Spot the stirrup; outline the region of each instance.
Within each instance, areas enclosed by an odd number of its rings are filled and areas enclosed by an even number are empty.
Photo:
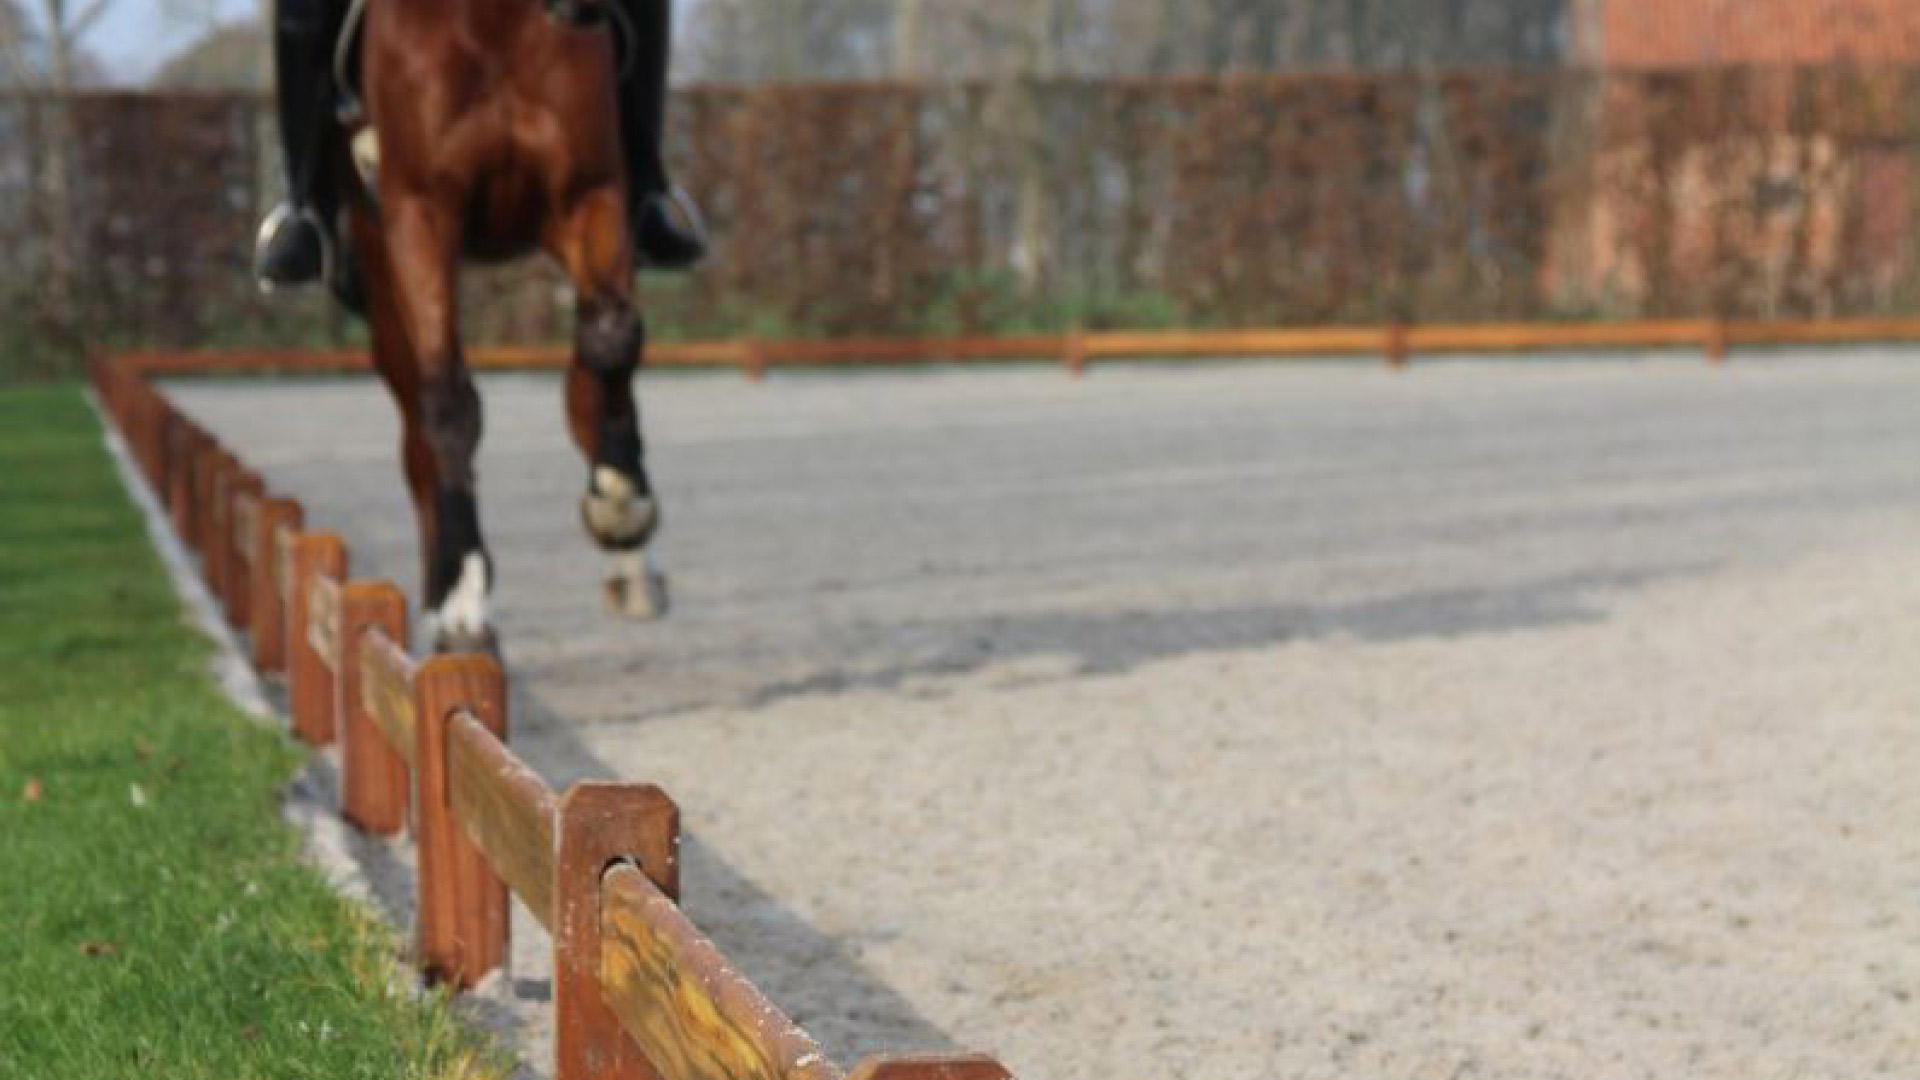
[[[711,254],[711,242],[706,223],[695,202],[685,190],[676,186],[664,192],[652,192],[640,197],[630,209],[636,256],[636,269],[669,272],[688,272],[701,264]],[[649,234],[664,237],[664,254],[657,258],[651,253],[645,239]]]
[[[667,194],[668,199],[680,213],[690,231],[705,252],[711,250],[710,235],[706,221],[696,202],[685,188],[677,184],[672,186]]]
[[[318,212],[311,208],[299,208],[289,201],[278,204],[263,221],[256,234],[253,257],[255,282],[263,294],[271,294],[280,290],[283,286],[267,277],[260,269],[264,264],[268,246],[281,229],[294,222],[302,222],[313,232],[320,247],[321,264],[318,284],[328,285],[333,281],[337,260],[333,239]]]

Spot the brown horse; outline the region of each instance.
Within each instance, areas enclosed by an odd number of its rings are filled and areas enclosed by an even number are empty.
[[[612,22],[576,16],[593,8],[531,0],[372,0],[365,10],[359,81],[370,132],[362,132],[350,171],[350,241],[363,273],[375,361],[402,414],[405,473],[417,514],[425,573],[427,624],[436,649],[461,651],[493,647],[487,600],[494,574],[480,530],[474,461],[482,430],[481,402],[463,356],[458,332],[457,269],[463,256],[496,261],[544,251],[562,266],[578,291],[576,341],[565,390],[571,433],[589,468],[581,515],[589,535],[616,559],[608,595],[629,613],[647,614],[664,600],[642,553],[660,518],[645,466],[632,380],[643,350],[644,327],[633,293],[634,272],[615,93],[619,44]]]

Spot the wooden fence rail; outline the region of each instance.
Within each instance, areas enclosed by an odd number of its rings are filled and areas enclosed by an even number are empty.
[[[1920,318],[1808,321],[1731,321],[1710,319],[1624,322],[1298,327],[1271,329],[1085,332],[952,338],[660,343],[648,346],[646,364],[661,368],[734,368],[757,380],[775,368],[1021,361],[1056,362],[1077,374],[1098,362],[1181,359],[1377,357],[1398,368],[1423,355],[1631,349],[1697,349],[1711,362],[1723,362],[1734,348],[1920,342]],[[369,371],[367,354],[351,350],[223,350],[214,352],[125,353],[120,362],[152,377],[265,372],[318,375]],[[571,350],[559,345],[477,346],[466,357],[475,370],[555,370],[571,362]]]
[[[279,496],[147,380],[155,370],[183,370],[148,358],[96,362],[92,373],[99,400],[150,488],[162,499],[175,530],[194,553],[221,612],[251,640],[253,660],[264,675],[285,674],[292,734],[319,748],[338,743],[342,813],[357,828],[381,836],[412,828],[417,853],[417,954],[428,977],[465,990],[502,964],[508,948],[508,896],[517,897],[549,933],[553,945],[556,1075],[562,1080],[837,1080],[848,1077],[726,961],[680,909],[679,809],[665,793],[649,785],[590,782],[557,794],[509,749],[507,675],[490,656],[437,656],[418,663],[409,653],[407,599],[392,582],[352,579],[347,545],[339,536],[315,530],[297,500]],[[1005,1068],[986,1056],[875,1057],[852,1071],[855,1080],[1011,1080]]]

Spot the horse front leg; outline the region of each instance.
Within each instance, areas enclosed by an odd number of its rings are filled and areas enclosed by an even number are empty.
[[[607,605],[616,613],[651,619],[666,614],[666,579],[655,569],[645,548],[661,522],[659,506],[648,475],[633,382],[644,348],[645,326],[633,294],[633,262],[623,200],[618,189],[610,185],[586,195],[561,222],[552,246],[577,288],[576,351],[566,379],[567,412],[573,437],[589,468],[586,489],[581,502],[581,520],[590,537],[611,556],[613,565],[605,590]]]
[[[394,307],[415,367],[413,405],[405,418],[408,470],[421,511],[425,587],[424,628],[435,652],[492,652],[498,649],[488,604],[495,571],[480,530],[475,460],[482,432],[481,401],[458,344],[455,293],[458,219],[424,197],[391,199],[383,211]]]

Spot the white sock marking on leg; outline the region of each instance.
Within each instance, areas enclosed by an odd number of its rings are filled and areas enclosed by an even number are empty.
[[[593,486],[595,494],[604,498],[626,500],[636,496],[637,490],[633,482],[618,470],[609,466],[596,466],[593,475]]]
[[[482,633],[487,626],[488,614],[487,606],[488,576],[484,557],[476,552],[464,556],[460,577],[443,602],[437,614],[436,624],[440,628],[459,633]]]

